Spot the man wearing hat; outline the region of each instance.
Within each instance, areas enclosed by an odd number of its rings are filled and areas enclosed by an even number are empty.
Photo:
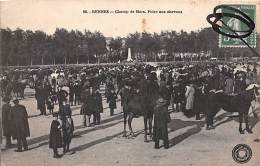
[[[93,113],[94,111],[93,116],[93,122],[95,125],[99,125],[100,123],[101,118],[100,113],[103,113],[103,110],[102,97],[98,89],[98,87],[94,87],[93,89],[94,93],[92,95],[94,102]]]
[[[17,152],[21,152],[23,147],[25,151],[29,149],[28,148],[26,137],[28,137],[30,136],[30,132],[28,120],[28,115],[25,106],[19,104],[19,100],[18,99],[14,99],[16,100],[13,100],[14,106],[12,107],[12,111],[13,129],[12,135],[14,139],[17,139]]]
[[[6,138],[6,148],[9,148],[11,145],[12,126],[12,121],[11,110],[10,99],[8,97],[4,97],[3,100],[4,104],[2,106],[2,120],[3,136],[7,137]]]

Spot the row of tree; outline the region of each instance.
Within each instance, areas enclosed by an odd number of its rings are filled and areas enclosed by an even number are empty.
[[[163,31],[160,33],[153,33],[153,34],[145,32],[141,33],[137,32],[129,34],[126,38],[106,38],[101,32],[92,32],[85,30],[82,32],[78,30],[73,30],[69,31],[63,28],[57,28],[54,34],[49,35],[44,32],[39,30],[35,31],[18,29],[12,31],[12,30],[8,28],[4,29],[1,29],[1,65],[25,65],[48,64],[64,64],[112,62],[124,61],[127,57],[127,51],[130,47],[134,58],[143,61],[162,61],[175,60],[176,53],[184,52],[197,53],[209,51],[215,56],[220,58],[234,56],[248,56],[252,54],[248,48],[218,48],[218,34],[214,32],[211,28],[205,28],[197,32],[192,31],[189,33],[183,31],[179,32],[173,31]],[[257,38],[257,42],[259,45],[259,35]],[[260,48],[258,44],[257,48]]]

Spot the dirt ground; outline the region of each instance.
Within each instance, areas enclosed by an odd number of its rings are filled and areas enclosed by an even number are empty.
[[[15,148],[5,149],[3,145],[1,147],[1,166],[48,166],[52,165],[59,166],[149,166],[172,166],[176,165],[181,166],[232,166],[241,165],[235,162],[232,157],[232,150],[235,145],[242,143],[248,144],[251,148],[253,152],[253,156],[249,162],[242,165],[246,166],[260,166],[260,127],[259,118],[254,118],[250,113],[250,124],[253,128],[253,134],[248,134],[240,135],[238,131],[238,117],[228,117],[226,112],[220,111],[215,119],[216,128],[213,130],[205,130],[204,119],[196,122],[195,118],[185,118],[182,113],[171,113],[172,120],[168,125],[170,145],[170,149],[159,148],[161,149],[154,149],[154,142],[151,141],[147,143],[144,142],[143,123],[143,118],[140,117],[133,120],[133,128],[135,132],[135,137],[130,137],[126,138],[122,137],[123,125],[123,117],[121,111],[120,102],[117,103],[116,115],[111,117],[109,114],[108,104],[104,100],[104,112],[102,115],[102,120],[101,125],[97,126],[87,127],[82,127],[82,117],[79,113],[80,107],[76,106],[72,107],[73,111],[73,118],[75,125],[75,136],[72,141],[70,153],[63,155],[61,159],[53,159],[53,153],[48,144],[49,138],[50,123],[53,119],[52,115],[44,116],[39,116],[39,110],[36,109],[36,101],[31,90],[26,91],[27,98],[20,102],[26,106],[30,118],[29,119],[31,137],[28,138],[29,150],[25,152],[14,152]],[[258,104],[258,117],[260,116],[260,108]],[[62,149],[59,149],[59,153],[62,154]],[[5,144],[5,138],[2,143]]]

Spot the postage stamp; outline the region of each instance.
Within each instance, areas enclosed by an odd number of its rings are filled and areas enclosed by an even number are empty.
[[[243,32],[238,32],[240,31],[244,31],[248,30],[248,26],[240,20],[232,17],[225,17],[221,20],[230,28],[223,28],[222,32],[223,31],[225,33],[234,35],[234,34],[230,29],[237,31],[238,36],[243,34]],[[238,38],[232,38],[219,34],[219,47],[248,47]],[[237,9],[244,13],[248,16],[255,22],[256,18],[256,6],[254,5],[237,4],[233,5],[227,5],[229,6]],[[256,33],[254,29],[250,36],[243,38],[245,41],[247,43],[253,48],[257,47],[256,46]],[[231,11],[227,9],[222,9],[221,13],[229,13],[233,12],[232,14],[237,14],[239,13],[234,13],[234,11]]]

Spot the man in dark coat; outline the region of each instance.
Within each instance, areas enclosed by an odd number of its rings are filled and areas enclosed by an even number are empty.
[[[169,148],[168,132],[167,128],[167,124],[169,121],[170,120],[168,110],[168,106],[167,100],[163,99],[162,96],[163,96],[160,92],[159,98],[156,102],[156,105],[154,111],[154,130],[153,134],[155,143],[155,148],[158,149],[159,147],[159,141],[161,138],[164,142],[164,148]]]
[[[107,99],[107,101],[109,104],[110,112],[110,116],[113,116],[114,114],[114,109],[118,108],[117,107],[116,104],[117,94],[116,94],[114,89],[111,89],[109,92]]]
[[[46,103],[47,95],[46,90],[46,89],[42,87],[44,86],[41,87],[37,90],[36,97],[38,105],[38,109],[39,109],[41,113],[39,114],[44,115],[46,115]]]
[[[9,148],[11,145],[12,126],[12,121],[11,110],[10,99],[8,97],[4,97],[3,100],[4,104],[2,106],[2,122],[3,136],[7,137],[6,138],[6,148]]]
[[[74,105],[79,105],[80,103],[80,99],[82,87],[80,81],[78,80],[76,80],[74,86],[74,90],[75,96]]]
[[[69,86],[69,102],[72,107],[73,105],[75,92],[74,86],[75,88],[74,84],[75,84],[74,80],[71,79],[73,78],[70,78],[68,88]]]
[[[98,92],[98,88],[95,88],[94,91],[93,95],[92,95],[95,102],[94,106],[93,110],[94,108],[94,112],[93,116],[94,116],[93,122],[95,125],[99,125],[100,123],[100,113],[103,113],[103,110],[102,97],[99,91]]]
[[[93,98],[93,90],[91,86],[89,89],[85,89],[82,93],[82,103],[81,114],[83,114],[83,125],[87,127],[91,126],[90,125],[90,117],[93,113],[93,109],[95,104],[95,102]]]
[[[42,115],[46,115],[46,104],[48,93],[47,88],[45,88],[44,84],[44,80],[38,80],[36,83],[35,93],[35,97],[37,101],[37,109],[39,109],[41,113],[39,114]]]
[[[17,139],[17,152],[21,152],[23,147],[25,151],[29,149],[28,148],[26,137],[28,137],[30,136],[30,132],[28,120],[28,115],[25,106],[19,104],[19,100],[17,99],[16,99],[12,102],[14,102],[14,106],[12,107],[12,111],[13,129],[12,135],[14,139]]]

